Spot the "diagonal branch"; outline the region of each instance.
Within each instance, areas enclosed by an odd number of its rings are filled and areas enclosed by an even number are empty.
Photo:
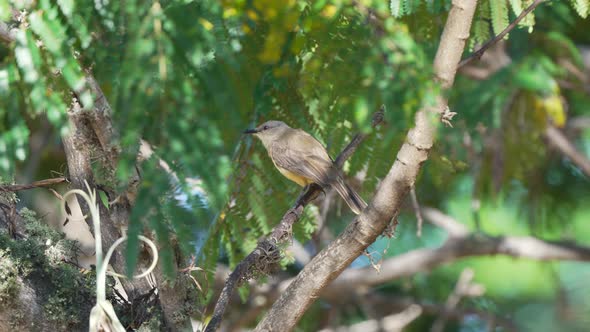
[[[303,213],[305,206],[316,197],[321,192],[321,188],[317,185],[313,185],[299,197],[293,207],[285,213],[280,222],[266,239],[260,241],[256,248],[238,264],[234,270],[227,279],[216,304],[212,317],[205,330],[206,332],[215,331],[218,329],[232,294],[237,286],[242,282],[247,280],[260,273],[265,274],[269,271],[269,262],[272,266],[280,261],[280,249],[277,247],[282,243],[290,242],[292,239],[292,225],[300,218]],[[339,155],[336,159],[335,164],[340,168],[348,158],[350,158],[356,149],[366,137],[366,134],[357,134]],[[373,115],[372,127],[375,127],[383,121],[384,107],[382,106],[380,110]]]
[[[485,52],[489,48],[501,40],[523,20],[525,16],[531,12],[540,4],[546,0],[536,0],[524,10],[520,14],[515,20],[511,23],[499,34],[492,39],[487,42],[479,49],[465,59],[460,62],[458,67],[460,68],[468,64],[477,59],[480,59]]]
[[[429,207],[425,207],[421,209],[421,212],[428,221],[432,224],[438,227],[443,229],[447,232],[450,237],[461,237],[467,235],[469,232],[468,228],[463,224],[459,222],[437,209]]]
[[[550,124],[546,129],[544,134],[549,143],[553,146],[562,154],[571,160],[573,164],[580,168],[586,176],[590,177],[590,160],[576,149],[575,147],[561,131],[555,127]]]
[[[415,119],[415,127],[410,130],[389,172],[383,180],[370,204],[344,231],[338,238],[316,256],[299,274],[274,304],[254,331],[291,331],[297,322],[326,286],[342,272],[349,264],[366,250],[398,214],[405,196],[413,186],[434,142],[437,121],[447,108],[447,103],[441,93],[434,107],[425,108],[417,112]],[[440,45],[434,61],[434,74],[444,90],[452,87],[456,72],[469,32],[477,1],[473,0],[454,0],[442,35]]]

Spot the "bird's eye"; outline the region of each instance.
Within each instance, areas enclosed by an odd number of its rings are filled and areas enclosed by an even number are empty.
[[[263,130],[267,130],[268,128],[268,127],[266,124],[264,127],[263,125]]]

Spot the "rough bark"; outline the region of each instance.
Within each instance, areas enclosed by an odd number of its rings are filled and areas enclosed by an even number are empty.
[[[447,106],[442,94],[434,109],[422,109],[415,116],[415,127],[409,131],[406,141],[401,148],[391,169],[382,182],[368,208],[351,223],[339,237],[313,259],[300,273],[272,307],[255,329],[257,331],[291,331],[299,319],[330,281],[334,279],[380,235],[389,223],[399,212],[403,199],[414,183],[423,163],[427,160],[428,153],[433,144],[436,127],[434,118],[443,114]],[[445,90],[453,85],[457,67],[464,49],[465,42],[468,37],[477,0],[455,0],[448,17],[434,62],[435,76]]]
[[[81,189],[85,188],[84,181],[88,181],[92,189],[98,184],[106,192],[109,198],[114,201],[107,209],[99,204],[101,219],[101,229],[103,241],[103,248],[108,248],[119,238],[124,235],[122,231],[130,218],[134,195],[140,180],[139,175],[135,174],[131,180],[127,192],[123,193],[117,193],[112,186],[104,183],[95,183],[95,178],[91,165],[91,160],[99,160],[105,172],[109,178],[102,180],[111,183],[116,183],[114,171],[119,157],[120,148],[116,144],[116,134],[111,117],[112,111],[109,104],[100,87],[91,74],[87,73],[86,79],[95,99],[92,110],[83,110],[75,101],[68,114],[70,121],[70,134],[62,138],[68,164],[68,175],[74,187]],[[165,326],[169,329],[176,330],[184,329],[189,323],[187,316],[183,321],[179,317],[179,308],[183,307],[188,292],[173,292],[177,288],[184,288],[187,281],[183,278],[179,278],[178,282],[183,284],[166,287],[161,287],[166,280],[159,266],[153,273],[159,290],[160,306],[164,315]],[[149,293],[154,286],[149,283],[147,279],[121,279],[122,285],[132,305],[137,304],[141,307],[140,301]],[[121,272],[125,271],[125,262],[121,248],[116,250],[111,259],[110,264],[116,271]],[[184,263],[180,261],[176,261],[176,266]],[[150,317],[146,311],[145,318]]]

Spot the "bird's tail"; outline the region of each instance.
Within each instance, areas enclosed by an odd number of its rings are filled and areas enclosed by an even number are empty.
[[[336,180],[332,185],[333,187],[345,201],[352,211],[356,214],[360,214],[363,209],[368,205],[357,192],[344,182],[341,176],[338,176]]]

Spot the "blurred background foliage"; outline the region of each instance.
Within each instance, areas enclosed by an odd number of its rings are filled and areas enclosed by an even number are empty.
[[[74,96],[88,110],[95,103],[84,82],[85,71],[95,76],[111,105],[121,153],[115,175],[96,161],[97,182],[122,189],[134,171],[140,137],[155,147],[155,156],[141,167],[142,182],[128,226],[131,238],[146,229],[154,230],[162,248],[163,264],[170,264],[175,242],[198,257],[201,266],[211,272],[219,261],[234,267],[279,220],[301,190],[276,172],[261,145],[241,135],[243,130],[273,118],[310,132],[325,145],[334,159],[356,132],[372,133],[344,167],[350,181],[367,201],[389,169],[418,108],[432,103],[438,88],[431,78],[431,64],[451,0],[340,1],[268,0],[208,1],[107,1],[79,2],[68,0],[0,1],[0,18],[18,27],[13,43],[0,43],[0,178],[24,183],[67,172],[60,137],[68,133],[67,112]],[[452,128],[440,128],[438,141],[415,188],[421,205],[438,207],[472,228],[494,235],[535,235],[545,239],[571,239],[590,246],[589,177],[547,143],[543,135],[549,124],[563,129],[583,154],[590,155],[590,130],[572,126],[572,121],[590,116],[589,54],[579,51],[590,46],[588,0],[545,2],[479,63],[463,68],[449,97],[452,110],[459,113]],[[590,316],[590,288],[585,282],[590,272],[586,265],[570,263],[540,263],[496,257],[472,258],[383,287],[386,294],[415,296],[423,301],[444,302],[464,266],[474,267],[476,280],[486,286],[487,294],[463,304],[513,318],[519,326],[536,331],[563,328],[580,329]],[[481,0],[478,5],[469,42],[470,52],[502,30],[533,0]],[[379,251],[389,245],[384,258],[424,246],[436,247],[447,237],[441,230],[426,225],[422,237],[416,237],[414,212],[404,211],[394,239],[382,238],[372,247]],[[305,244],[317,231],[319,223],[334,234],[353,217],[338,198],[326,213],[321,198],[316,206],[309,206],[295,230],[296,239]],[[448,328],[464,331],[485,329],[483,321],[465,319]],[[373,131],[370,126],[371,114],[385,104],[385,123]],[[343,314],[340,323],[350,323],[368,318],[358,307],[355,314]],[[136,265],[138,242],[129,242],[127,259],[130,267]],[[325,308],[315,306],[301,324],[314,330],[314,317]],[[168,162],[177,177],[172,178],[158,167],[155,157]],[[409,327],[417,332],[432,322],[427,315]],[[26,20],[17,23],[8,7],[26,11]],[[309,248],[321,248],[325,243],[316,239]],[[356,266],[368,265],[366,258],[358,258]],[[36,196],[30,196],[20,204],[29,205]]]

